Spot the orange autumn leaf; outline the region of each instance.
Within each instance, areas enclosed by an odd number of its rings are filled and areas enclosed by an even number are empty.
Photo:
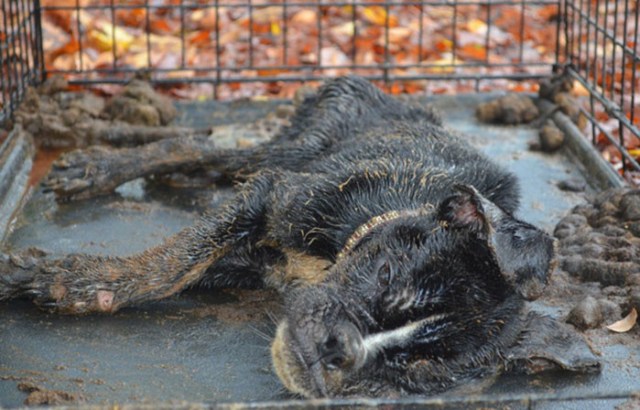
[[[487,55],[487,51],[485,47],[481,45],[475,44],[469,44],[464,46],[459,49],[458,53],[463,59],[474,60],[485,60]]]
[[[59,10],[61,9],[47,9],[47,7],[72,7],[76,5],[75,0],[41,0],[41,6],[45,7],[44,16],[47,18],[57,26],[66,32],[71,34],[72,28],[72,23],[71,25],[72,15],[71,10],[67,9]]]
[[[211,8],[207,9],[196,10],[191,13],[190,20],[197,25],[198,28],[203,29],[215,29],[217,21],[217,13],[215,9]]]
[[[71,37],[68,43],[63,46],[48,53],[45,61],[45,65],[50,69],[54,61],[59,57],[63,55],[78,53],[79,49],[79,43],[75,37]]]
[[[201,30],[189,36],[188,40],[190,44],[197,45],[207,45],[211,44],[211,34],[210,30]]]
[[[388,90],[391,94],[396,95],[401,94],[403,91],[403,86],[399,83],[393,83],[389,88],[389,90]]]
[[[386,11],[383,7],[379,6],[372,6],[368,7],[365,7],[363,11],[363,15],[366,20],[370,23],[376,25],[385,25],[387,15]]]
[[[141,8],[135,9],[117,10],[115,14],[117,21],[122,23],[127,26],[134,27],[142,27],[146,22],[146,14],[145,10]]]
[[[451,40],[447,39],[442,39],[438,41],[437,41],[435,45],[436,51],[441,52],[450,51],[452,47],[453,43]]]
[[[173,28],[166,19],[152,19],[150,22],[150,31],[153,33],[164,34],[173,32],[174,30]]]
[[[556,18],[559,12],[557,4],[551,4],[543,7],[539,10],[537,14],[545,21],[551,21],[555,18]]]
[[[364,19],[370,23],[374,25],[382,26],[386,26],[388,20],[389,27],[396,27],[398,23],[397,17],[392,15],[388,15],[387,11],[384,7],[380,6],[370,6],[364,8],[362,12]]]

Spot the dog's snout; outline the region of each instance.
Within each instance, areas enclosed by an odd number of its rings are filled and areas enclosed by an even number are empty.
[[[341,368],[347,362],[347,358],[345,348],[338,340],[338,338],[334,336],[330,336],[324,343],[321,343],[318,349],[321,361],[326,368],[334,370],[333,369]]]
[[[321,362],[326,369],[331,370],[335,370],[339,369],[346,370],[361,367],[364,357],[362,345],[362,337],[356,326],[348,322],[343,322],[333,328],[331,333],[318,346],[318,352]]]

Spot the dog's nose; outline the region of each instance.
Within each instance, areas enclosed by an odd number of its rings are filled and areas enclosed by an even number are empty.
[[[332,335],[323,343],[319,347],[319,352],[321,359],[321,361],[326,368],[333,369],[341,368],[347,361],[347,357],[343,343],[339,342],[337,337]]]
[[[347,370],[360,367],[363,361],[362,337],[356,326],[348,322],[343,322],[333,328],[331,332],[322,343],[319,344],[318,351],[320,361],[327,370],[334,370],[338,369]]]

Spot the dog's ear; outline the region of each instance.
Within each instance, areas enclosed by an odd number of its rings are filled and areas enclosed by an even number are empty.
[[[488,210],[485,205],[487,201],[476,189],[468,185],[457,185],[453,188],[457,191],[457,193],[445,199],[438,207],[438,220],[447,227],[456,229],[459,228],[467,229],[476,233],[488,235],[490,228],[492,206]]]
[[[457,193],[445,199],[438,208],[438,220],[450,229],[465,229],[476,234],[481,240],[486,240],[500,267],[503,276],[524,299],[533,300],[539,297],[547,284],[548,278],[555,265],[554,260],[554,240],[543,231],[506,213],[495,204],[481,195],[475,188],[465,185],[455,185]]]

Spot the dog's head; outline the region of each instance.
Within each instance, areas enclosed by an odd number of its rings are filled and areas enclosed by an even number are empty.
[[[360,231],[346,244],[324,283],[294,290],[288,295],[285,318],[280,324],[271,350],[277,374],[288,389],[305,397],[364,395],[391,395],[411,391],[427,393],[439,390],[433,386],[448,386],[453,383],[421,380],[420,367],[440,363],[445,372],[436,378],[460,378],[463,360],[473,361],[473,357],[487,345],[498,346],[505,326],[519,312],[523,298],[532,299],[538,296],[546,283],[553,259],[553,240],[545,233],[508,215],[471,187],[460,186],[456,193],[429,210],[404,211],[380,218]],[[450,374],[446,374],[448,362],[457,363]]]

